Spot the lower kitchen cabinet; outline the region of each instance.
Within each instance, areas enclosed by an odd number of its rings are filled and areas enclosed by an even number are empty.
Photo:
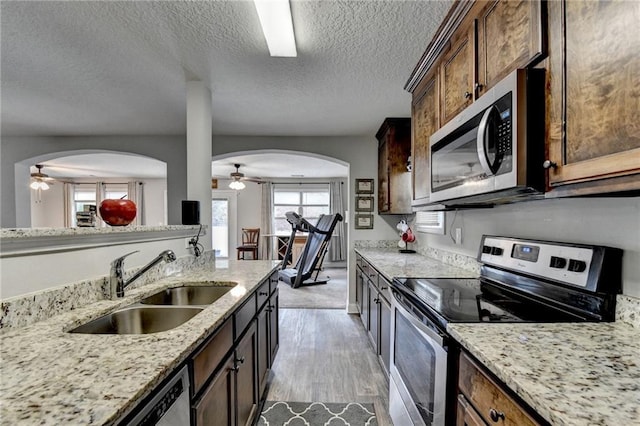
[[[391,307],[389,299],[389,283],[374,267],[357,254],[356,289],[356,300],[362,322],[375,352],[386,374],[388,375],[390,363]]]
[[[255,292],[236,310],[231,318],[227,319],[191,357],[189,363],[191,368],[193,388],[191,397],[192,413],[192,424],[199,426],[247,426],[253,424],[256,418],[260,401],[266,395],[268,375],[279,346],[277,272],[261,284]]]
[[[470,426],[496,424],[503,426],[522,426],[545,425],[546,423],[514,395],[508,389],[492,378],[489,372],[466,353],[462,352],[459,360],[457,426]]]

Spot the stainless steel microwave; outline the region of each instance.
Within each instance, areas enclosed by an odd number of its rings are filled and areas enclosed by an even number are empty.
[[[430,137],[431,183],[431,201],[446,205],[477,203],[482,204],[496,204],[515,201],[524,198],[543,195],[545,183],[543,164],[545,149],[545,78],[543,69],[518,69],[506,77]]]

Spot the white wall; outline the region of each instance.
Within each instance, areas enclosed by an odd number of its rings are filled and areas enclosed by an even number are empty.
[[[8,257],[0,258],[0,298],[4,299],[84,280],[94,279],[109,275],[111,261],[122,255],[137,250],[141,251],[125,259],[125,270],[142,267],[164,250],[172,249],[178,258],[190,254],[185,247],[185,236],[161,241],[153,241],[114,245],[53,253],[28,256]]]
[[[30,190],[31,200],[31,221],[32,227],[42,227],[57,228],[64,227],[63,183],[57,182],[49,186],[51,187],[45,191],[40,191],[40,201],[37,200],[38,195],[36,190]]]
[[[527,202],[501,206],[486,210],[464,210],[446,213],[446,228],[448,233],[453,228],[462,228],[463,245],[455,245],[449,235],[416,234],[419,244],[456,252],[475,257],[478,251],[480,239],[483,234],[511,236],[545,240],[610,246],[623,249],[623,293],[631,296],[640,297],[640,197],[631,198],[593,198],[555,199]]]
[[[165,218],[167,217],[167,209],[165,196],[167,191],[167,186],[166,179],[143,179],[144,185],[144,208],[145,220],[144,224],[148,226],[158,226],[167,225]]]

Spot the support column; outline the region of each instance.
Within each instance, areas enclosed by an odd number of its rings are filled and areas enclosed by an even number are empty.
[[[200,223],[208,227],[206,236],[202,237],[200,241],[205,250],[212,250],[211,234],[212,212],[211,177],[212,137],[212,97],[210,89],[201,81],[188,81],[187,86],[187,167],[187,196],[189,200],[200,200]]]

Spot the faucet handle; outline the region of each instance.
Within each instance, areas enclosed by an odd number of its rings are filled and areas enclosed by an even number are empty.
[[[125,258],[131,255],[139,252],[139,250],[136,250],[119,257],[112,261],[112,266],[118,268],[120,268],[122,265]]]

